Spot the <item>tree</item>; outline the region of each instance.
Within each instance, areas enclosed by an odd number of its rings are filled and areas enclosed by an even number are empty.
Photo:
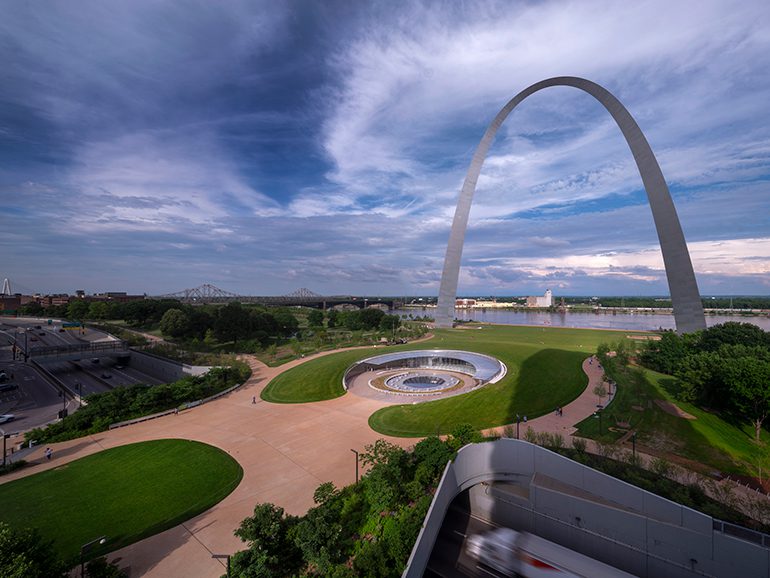
[[[166,311],[160,321],[160,329],[164,335],[168,335],[172,337],[182,337],[187,333],[189,325],[189,319],[185,312],[179,309],[174,308]]]
[[[327,311],[326,315],[327,319],[327,327],[332,328],[336,327],[338,318],[338,311],[334,309],[330,309],[332,310]]]
[[[470,423],[463,423],[457,425],[453,428],[447,441],[449,447],[456,451],[462,447],[471,443],[477,443],[482,441],[482,436]]]
[[[273,315],[276,323],[279,334],[284,337],[290,336],[297,332],[299,325],[297,319],[293,316],[291,312],[286,309],[277,309]]]
[[[308,324],[312,327],[323,327],[323,318],[324,320],[323,312],[317,309],[314,309],[309,312],[307,319],[308,319]]]
[[[82,299],[74,299],[69,302],[67,313],[68,318],[78,321],[81,321],[85,319],[89,310],[89,303]]]
[[[284,515],[284,509],[269,503],[255,505],[254,515],[243,520],[235,535],[248,543],[248,551],[239,552],[232,558],[233,576],[265,577],[290,575],[301,566],[302,556],[290,537],[290,531],[296,524],[298,519],[292,516]]]
[[[731,394],[730,398],[733,405],[740,415],[750,420],[755,427],[755,440],[759,443],[761,430],[764,422],[770,414],[770,362],[748,357],[734,359],[725,359],[723,367],[725,381],[729,384]]]
[[[700,348],[709,351],[715,351],[724,345],[743,345],[748,347],[757,346],[770,347],[770,333],[764,331],[756,325],[749,323],[728,322],[722,324],[716,325],[700,333]]]
[[[219,309],[213,328],[216,336],[222,341],[232,341],[237,344],[238,339],[246,337],[249,330],[249,316],[240,303],[236,302],[232,302]]]
[[[52,544],[44,541],[36,530],[28,529],[17,530],[0,521],[0,576],[7,578],[58,578],[67,576],[64,564],[55,556]]]
[[[397,315],[384,315],[381,320],[378,328],[382,331],[392,332],[399,327],[401,323],[401,318]]]
[[[370,308],[372,307],[360,310],[360,321],[363,329],[378,329],[385,314],[380,308]]]
[[[87,315],[89,319],[101,320],[106,319],[109,313],[109,307],[107,303],[103,301],[92,301],[89,306]]]

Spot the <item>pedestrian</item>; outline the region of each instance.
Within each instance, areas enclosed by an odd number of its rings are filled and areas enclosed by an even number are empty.
[[[256,404],[256,396],[253,396],[252,399],[252,404]]]
[[[52,456],[52,451],[50,447],[47,447],[45,450],[45,456],[48,461],[50,461]]]
[[[523,417],[523,422],[526,423],[527,421],[527,417],[525,414]]]

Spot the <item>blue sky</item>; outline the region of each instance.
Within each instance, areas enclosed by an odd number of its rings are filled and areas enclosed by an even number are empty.
[[[555,75],[583,76],[606,87],[625,104],[647,136],[672,191],[702,294],[770,294],[770,4],[764,1],[536,2],[311,2],[94,0],[23,2],[0,0],[0,277],[9,277],[15,291],[72,292],[76,289],[160,294],[208,283],[242,294],[279,295],[304,287],[323,294],[436,294],[452,215],[467,167],[486,126],[507,100],[532,83]],[[557,86],[533,95],[516,109],[501,130],[481,174],[466,241],[459,290],[460,294],[520,295],[553,290],[556,295],[647,295],[668,293],[650,209],[630,152],[606,110],[580,91]]]

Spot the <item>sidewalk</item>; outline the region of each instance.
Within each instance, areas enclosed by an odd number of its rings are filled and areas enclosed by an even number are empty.
[[[530,428],[537,433],[547,432],[561,434],[566,439],[574,434],[576,430],[575,425],[595,412],[599,403],[605,406],[612,400],[612,396],[606,396],[600,399],[593,392],[595,387],[603,382],[602,377],[604,372],[596,357],[589,357],[582,363],[582,369],[588,377],[588,385],[578,398],[562,408],[561,416],[556,414],[556,409],[540,417],[523,421],[519,424],[520,436],[523,440],[526,430]],[[492,428],[482,431],[486,435],[493,435],[502,436],[504,426]],[[605,389],[609,389],[608,384],[604,383]],[[516,427],[515,421],[511,426]]]

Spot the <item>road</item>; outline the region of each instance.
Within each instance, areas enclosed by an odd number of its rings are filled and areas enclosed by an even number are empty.
[[[503,575],[490,568],[479,565],[476,560],[468,556],[465,551],[465,542],[468,536],[492,530],[494,526],[480,519],[471,516],[467,490],[456,497],[447,511],[445,518],[433,549],[424,576],[448,578],[463,577],[481,578],[498,577]]]
[[[24,363],[23,355],[26,346],[30,351],[39,346],[52,346],[81,343],[105,338],[105,334],[88,328],[83,334],[78,331],[60,331],[61,323],[48,324],[45,320],[2,318],[0,322],[0,370],[4,370],[9,378],[8,382],[19,386],[15,389],[0,393],[0,414],[15,414],[15,420],[3,426],[6,431],[24,431],[44,425],[58,418],[58,412],[66,407],[69,413],[78,410],[79,404],[77,400],[62,398],[58,387],[47,378],[44,371],[39,371],[32,362]],[[117,387],[141,383],[156,385],[162,382],[156,378],[129,367],[122,366],[114,359],[104,358],[94,362],[90,359],[76,362],[59,360],[42,360],[39,365],[52,374],[73,392],[80,392],[83,397],[93,394],[105,392]],[[15,354],[13,344],[19,344]]]

